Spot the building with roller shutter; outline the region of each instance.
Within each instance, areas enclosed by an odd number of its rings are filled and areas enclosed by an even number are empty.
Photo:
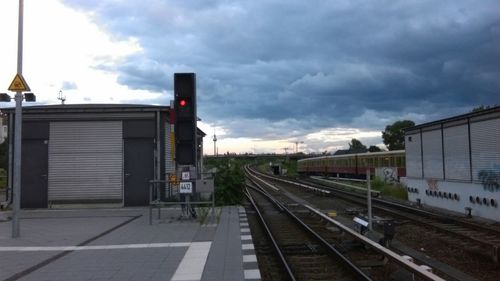
[[[472,215],[500,221],[500,106],[492,108],[419,125],[405,130],[406,168],[407,177],[402,179],[409,191],[409,200],[431,206],[443,208],[462,213],[471,211]]]
[[[164,180],[176,172],[172,143],[173,125],[170,107],[164,106],[108,104],[88,104],[86,105],[56,105],[23,107],[21,204],[21,208],[45,208],[61,204],[103,203],[124,206],[143,206],[149,203],[149,180]],[[6,109],[9,119],[9,143],[12,148],[15,109]]]

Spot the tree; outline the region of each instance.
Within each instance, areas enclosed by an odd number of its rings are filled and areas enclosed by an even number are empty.
[[[404,143],[404,129],[410,127],[415,126],[414,122],[410,120],[404,120],[400,121],[396,121],[391,125],[387,125],[385,129],[382,133],[383,142],[387,147],[390,151],[393,150],[400,150],[405,148]]]
[[[477,106],[472,109],[471,112],[475,112],[480,111],[487,109],[488,109],[498,106],[496,105],[489,105],[485,106],[483,105],[479,105],[481,106]]]
[[[369,152],[379,152],[383,151],[382,149],[377,146],[373,145],[371,145],[368,149]]]
[[[367,147],[361,143],[362,142],[356,139],[354,137],[349,144],[349,153],[360,153],[365,152],[367,151]]]

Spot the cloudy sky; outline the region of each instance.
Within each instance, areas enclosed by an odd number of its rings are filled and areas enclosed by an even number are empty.
[[[23,75],[42,104],[58,104],[57,95],[61,89],[69,103],[129,103],[168,104],[173,96],[173,72],[195,72],[197,76],[199,116],[202,120],[200,126],[208,135],[205,141],[205,153],[213,154],[212,134],[217,133],[219,152],[284,152],[283,148],[295,149],[295,142],[303,142],[299,150],[309,152],[333,151],[346,146],[351,138],[357,138],[367,145],[382,145],[381,131],[395,120],[410,119],[418,124],[467,112],[477,105],[500,104],[500,0],[466,0],[401,0],[382,1],[350,0],[324,1],[282,0],[270,1],[174,0],[25,0]],[[18,0],[1,0],[0,5],[0,24],[1,52],[0,83],[5,91],[16,72]]]

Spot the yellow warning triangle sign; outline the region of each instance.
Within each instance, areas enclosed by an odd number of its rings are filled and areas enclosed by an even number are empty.
[[[10,85],[8,89],[10,91],[16,92],[17,91],[30,91],[30,89],[28,85],[21,74],[17,73]]]

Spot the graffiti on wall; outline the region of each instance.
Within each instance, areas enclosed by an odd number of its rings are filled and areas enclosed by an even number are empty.
[[[428,185],[428,189],[432,191],[437,190],[435,191],[439,190],[438,181],[434,179],[426,179],[427,185]]]
[[[375,172],[377,177],[381,178],[384,182],[393,183],[398,182],[398,179],[397,168],[393,167],[379,167],[381,168],[376,168]]]
[[[484,189],[485,190],[489,191],[494,192],[500,191],[500,165],[496,165],[495,164],[494,169],[484,170],[480,170],[478,173],[478,177],[482,184]]]
[[[384,168],[383,171],[384,177],[384,181],[390,183],[397,182],[397,169],[391,168]]]

